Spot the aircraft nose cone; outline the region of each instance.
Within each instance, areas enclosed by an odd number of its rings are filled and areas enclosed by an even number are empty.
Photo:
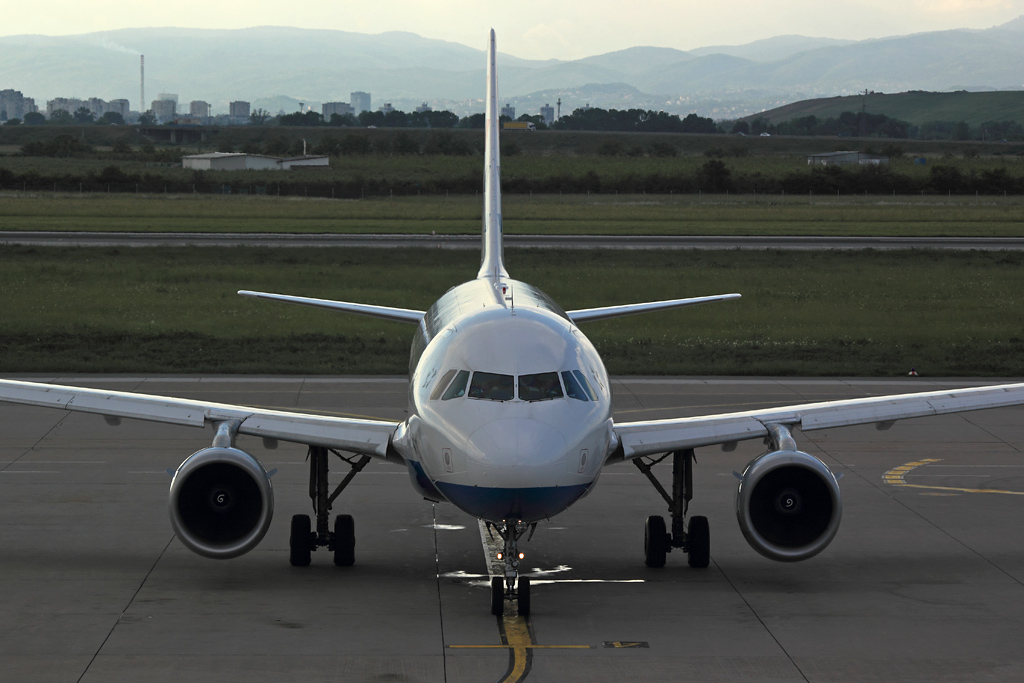
[[[534,468],[558,465],[565,456],[567,446],[564,437],[554,428],[540,421],[524,418],[510,418],[492,421],[479,428],[469,437],[468,456],[481,465],[505,468]]]

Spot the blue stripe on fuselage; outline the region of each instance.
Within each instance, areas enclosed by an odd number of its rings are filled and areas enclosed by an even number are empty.
[[[515,488],[496,488],[461,485],[435,481],[435,485],[448,500],[461,509],[476,517],[489,521],[497,522],[514,519],[529,522],[549,518],[563,511],[580,498],[586,494],[592,484],[557,487]]]
[[[410,460],[406,460],[413,486],[426,499],[435,502],[443,502],[445,497],[435,486],[430,480],[422,466],[418,461]]]

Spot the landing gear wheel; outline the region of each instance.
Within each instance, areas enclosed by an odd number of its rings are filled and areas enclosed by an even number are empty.
[[[504,612],[504,580],[500,577],[492,577],[491,582],[491,613],[496,616],[502,616]]]
[[[665,566],[668,540],[664,518],[660,516],[651,516],[647,518],[645,529],[645,565],[653,568],[660,568]]]
[[[687,543],[688,565],[693,568],[707,568],[710,560],[710,532],[707,518],[702,516],[695,516],[690,519],[687,536]]]
[[[313,542],[310,517],[306,515],[294,515],[291,520],[289,546],[290,552],[289,556],[290,564],[297,567],[310,565]]]
[[[352,566],[355,560],[354,551],[355,544],[354,523],[352,516],[348,515],[338,515],[335,519],[333,542],[334,562],[335,566]]]
[[[517,612],[519,616],[529,616],[531,605],[531,595],[530,591],[531,585],[531,581],[529,577],[519,577],[517,589],[518,595],[518,603]]]

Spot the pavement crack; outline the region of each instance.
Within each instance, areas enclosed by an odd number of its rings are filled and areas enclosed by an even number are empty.
[[[131,607],[154,570],[168,550],[175,537],[172,533],[170,538],[139,584],[128,601],[123,610],[119,613],[117,618],[107,634],[90,659],[76,683],[80,683],[92,666],[126,613]]]
[[[802,679],[808,683],[810,680],[793,658],[792,656],[771,630],[747,599],[734,583],[725,571],[723,567],[712,558],[711,561],[725,579],[736,594],[743,602],[752,615],[756,618],[764,630],[769,635],[800,675]]]
[[[444,677],[443,680],[447,683],[447,648],[444,627],[444,619],[442,598],[441,591],[441,578],[439,552],[437,514],[437,504],[432,504],[432,521],[435,555],[435,570],[438,604],[438,615],[441,637],[442,664]]]
[[[0,471],[6,470],[12,465],[20,461],[26,456],[36,450],[64,421],[70,417],[71,412],[66,412],[63,416],[34,443],[17,457],[3,466]]]

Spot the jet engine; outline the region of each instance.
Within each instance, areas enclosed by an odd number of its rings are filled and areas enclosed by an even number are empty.
[[[755,550],[768,558],[779,561],[800,561],[814,556],[826,548],[835,536],[841,520],[842,510],[841,494],[836,478],[824,463],[809,454],[794,450],[778,450],[762,455],[749,463],[742,475],[736,498],[737,518],[744,537]]]
[[[181,464],[174,475],[170,489],[169,511],[173,529],[185,546],[198,554],[215,559],[228,559],[244,554],[259,543],[269,528],[273,512],[273,492],[269,476],[261,464],[251,455],[235,448],[209,447],[194,453]]]

